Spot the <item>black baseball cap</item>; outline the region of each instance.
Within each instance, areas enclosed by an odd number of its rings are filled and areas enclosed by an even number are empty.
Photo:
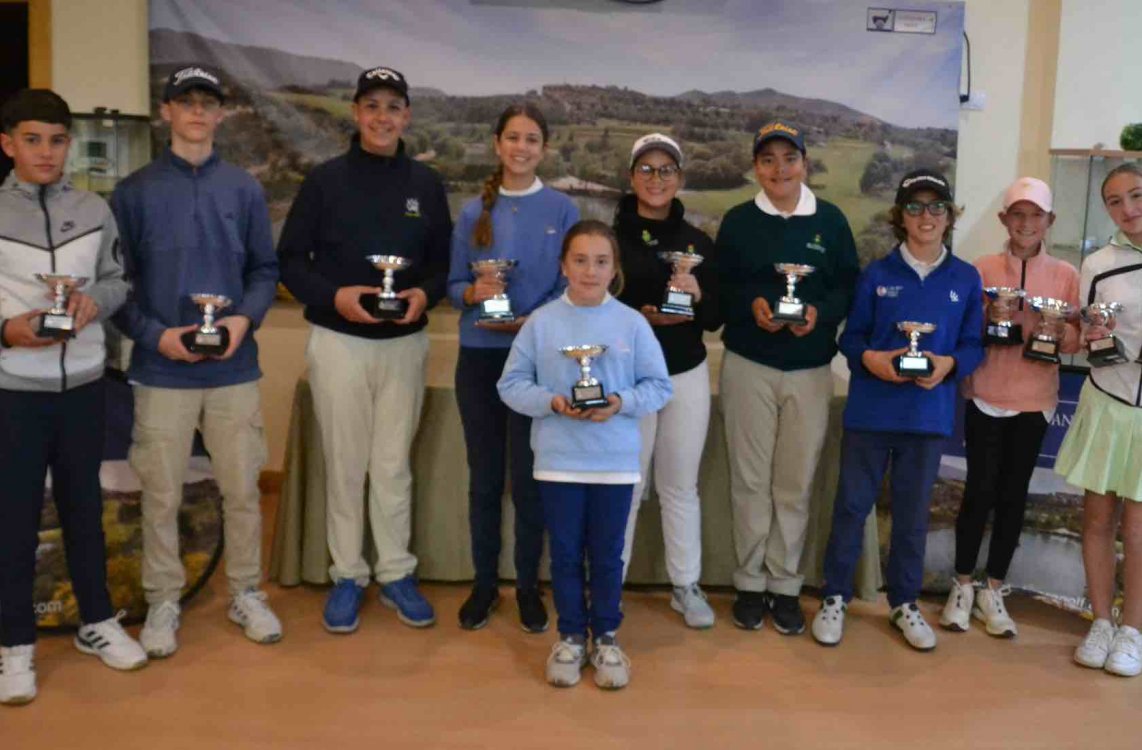
[[[215,71],[199,65],[193,65],[175,71],[170,75],[164,88],[162,99],[164,103],[192,89],[198,89],[206,91],[214,95],[221,101],[225,101],[221,76]]]
[[[403,74],[396,70],[385,66],[380,66],[365,71],[360,74],[354,96],[354,102],[368,92],[382,87],[394,90],[404,98],[406,104],[410,104],[408,84]]]
[[[942,200],[951,202],[953,198],[949,182],[942,174],[934,170],[922,168],[908,173],[902,178],[895,196],[895,203],[900,206],[908,202],[914,194],[923,190],[929,190],[935,193]]]
[[[755,135],[752,154],[756,156],[760,149],[767,143],[775,139],[784,139],[793,144],[803,155],[807,153],[802,129],[788,122],[776,120],[762,126]]]

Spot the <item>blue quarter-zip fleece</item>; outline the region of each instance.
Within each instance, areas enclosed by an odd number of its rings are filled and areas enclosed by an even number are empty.
[[[119,225],[126,271],[133,288],[126,304],[113,320],[134,343],[128,375],[132,381],[153,387],[186,388],[218,387],[246,382],[260,378],[254,333],[273,301],[278,277],[278,262],[273,246],[269,216],[261,186],[245,171],[220,159],[216,153],[197,167],[172,153],[169,147],[153,162],[132,174],[116,187],[110,203]],[[158,352],[158,341],[166,328],[202,323],[202,312],[188,296],[193,293],[217,293],[229,297],[234,304],[217,316],[244,315],[252,325],[241,345],[229,360],[209,359],[195,363],[172,361]]]
[[[945,260],[923,280],[904,260],[898,246],[888,256],[869,265],[861,275],[839,348],[847,359],[852,376],[844,417],[845,429],[947,435],[952,434],[958,389],[956,383],[971,374],[983,359],[982,336],[983,316],[981,279],[976,268],[948,253]],[[943,382],[929,391],[913,383],[895,384],[875,378],[861,363],[864,351],[894,350],[908,345],[908,337],[897,329],[897,322],[910,320],[937,324],[935,332],[920,337],[921,350],[955,357],[955,368]]]

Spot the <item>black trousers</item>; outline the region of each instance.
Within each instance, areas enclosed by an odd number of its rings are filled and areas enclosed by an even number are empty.
[[[111,618],[113,611],[106,584],[106,554],[102,522],[102,497],[99,475],[104,440],[105,406],[102,380],[61,393],[47,393],[0,390],[0,646],[31,644],[36,638],[33,593],[38,542],[47,470],[51,470],[53,494],[61,525],[67,564],[82,623],[95,623]]]
[[[500,400],[496,386],[509,353],[508,349],[460,347],[456,374],[455,390],[465,438],[469,471],[469,517],[476,586],[491,587],[496,585],[501,547],[502,500],[505,487],[505,463],[510,467],[515,536],[514,557],[518,589],[536,588],[544,533],[543,511],[533,473],[533,456],[530,444],[531,419],[512,411]]]
[[[1024,412],[1011,417],[992,417],[985,414],[970,399],[965,406],[965,432],[967,471],[963,503],[956,521],[956,549],[955,570],[958,575],[971,575],[975,569],[988,517],[994,512],[986,570],[989,577],[998,580],[1005,579],[1022,531],[1029,484],[1048,425],[1042,412]]]

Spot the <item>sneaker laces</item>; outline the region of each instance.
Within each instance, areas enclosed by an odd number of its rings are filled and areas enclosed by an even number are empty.
[[[1111,642],[1111,650],[1137,660],[1142,656],[1142,636],[1136,631],[1132,633],[1126,632],[1126,628],[1119,628]]]
[[[844,614],[848,607],[840,596],[830,596],[823,599],[823,607],[821,613],[823,617],[828,618],[835,619]]]
[[[175,603],[170,601],[165,601],[149,608],[143,628],[152,629],[171,629],[175,627],[178,621],[180,614],[179,606]]]
[[[1116,632],[1112,624],[1105,620],[1095,621],[1081,645],[1085,649],[1094,649],[1105,652],[1109,650]],[[1100,626],[1100,623],[1105,623],[1105,625]]]
[[[561,639],[552,646],[552,658],[556,663],[567,664],[578,663],[582,660],[582,656],[584,645],[565,639]]]
[[[930,629],[930,627],[917,606],[914,604],[908,604],[903,606],[903,618],[910,627],[921,629]]]
[[[20,646],[6,647],[0,647],[0,675],[7,674],[12,675],[34,671],[34,644],[25,644]]]
[[[234,603],[244,616],[253,622],[275,624],[276,618],[266,603],[268,596],[264,591],[256,590],[247,590],[234,595]]]
[[[91,624],[85,626],[104,638],[110,646],[121,646],[128,643],[133,643],[133,640],[122,627],[121,622],[127,615],[126,610],[120,610],[112,617],[100,622]]]
[[[1006,611],[1004,599],[1011,593],[1011,586],[1008,584],[1002,584],[998,589],[986,586],[987,590],[991,592],[992,596],[991,598],[993,611],[995,615],[1008,618],[1008,615]]]
[[[691,600],[696,599],[700,602],[704,603],[708,601],[707,597],[698,583],[694,583],[687,586],[675,588],[684,607],[689,608],[692,604]]]
[[[614,667],[621,666],[629,669],[630,665],[630,660],[616,643],[605,644],[596,642],[593,661],[596,666],[603,666]]]

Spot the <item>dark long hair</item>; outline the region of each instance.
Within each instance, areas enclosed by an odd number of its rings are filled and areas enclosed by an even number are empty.
[[[498,196],[503,177],[502,161],[485,181],[481,192],[482,210],[473,230],[473,241],[476,246],[482,248],[489,248],[494,242],[491,213]],[[543,142],[545,146],[550,136],[546,119],[539,108],[535,104],[528,102],[512,104],[500,114],[493,131],[495,138],[499,139],[510,120],[517,116],[524,116],[537,124],[541,132]]]

